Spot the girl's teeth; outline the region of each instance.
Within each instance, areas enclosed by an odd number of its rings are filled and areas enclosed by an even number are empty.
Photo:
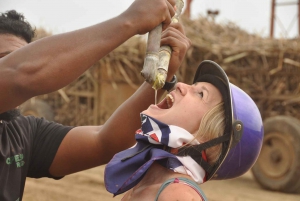
[[[171,96],[173,95],[167,94],[167,102],[168,108],[171,108],[173,104],[174,100],[175,99]]]

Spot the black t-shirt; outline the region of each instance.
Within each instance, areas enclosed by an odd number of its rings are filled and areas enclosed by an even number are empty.
[[[65,136],[73,127],[64,126],[60,124],[48,121],[43,118],[36,118],[32,116],[21,116],[13,121],[0,123],[0,201],[21,201],[22,199],[26,177],[38,178],[43,177],[47,177],[54,178],[48,171],[60,144]]]

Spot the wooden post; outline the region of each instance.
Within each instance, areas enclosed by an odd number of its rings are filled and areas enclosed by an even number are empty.
[[[298,1],[298,38],[300,35],[300,5],[299,0]]]
[[[272,0],[271,8],[271,12],[270,27],[270,38],[273,38],[274,34],[274,28],[275,14],[275,4],[276,4],[275,0]]]

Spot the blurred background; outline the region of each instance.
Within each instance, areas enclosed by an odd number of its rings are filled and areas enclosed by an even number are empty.
[[[275,0],[184,0],[185,6],[180,20],[184,25],[187,36],[191,39],[192,45],[177,75],[179,81],[191,83],[195,71],[199,63],[206,59],[212,60],[221,65],[228,75],[232,83],[240,87],[250,95],[259,108],[263,118],[265,133],[262,150],[256,163],[250,171],[238,178],[225,181],[211,181],[201,185],[209,200],[214,201],[248,201],[257,200],[261,201],[272,200],[300,201],[300,88],[300,65],[299,14],[300,8],[299,1]],[[32,98],[21,106],[21,110],[24,115],[33,115],[38,116],[67,125],[96,125],[103,124],[120,104],[129,97],[142,82],[143,78],[140,74],[143,64],[145,53],[145,36],[135,36],[96,63],[73,83],[53,93]],[[12,9],[24,14],[27,20],[38,29],[35,40],[55,34],[59,34],[92,25],[116,16],[126,9],[134,0],[127,0],[95,1],[89,0],[82,1],[76,0],[54,0],[50,1],[40,0],[0,0],[0,13]],[[92,200],[120,200],[121,196],[114,197],[105,191],[103,180],[104,165],[96,168],[68,176],[59,181],[47,179],[27,179],[24,197],[24,201],[47,200]]]

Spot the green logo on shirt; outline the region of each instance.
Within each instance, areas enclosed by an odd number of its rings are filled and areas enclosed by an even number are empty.
[[[6,164],[10,165],[14,163],[15,161],[15,163],[17,167],[17,168],[21,167],[26,163],[23,161],[24,157],[23,154],[17,154],[17,155],[10,157],[9,156],[6,160]]]

